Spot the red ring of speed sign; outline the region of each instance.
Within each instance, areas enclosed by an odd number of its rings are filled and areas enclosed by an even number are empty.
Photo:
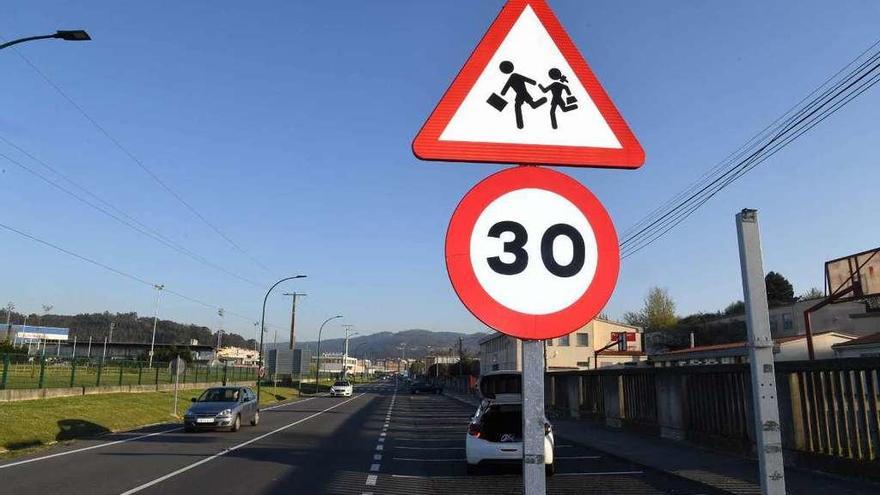
[[[446,258],[448,274],[456,293],[467,308],[486,325],[508,335],[531,340],[552,338],[568,334],[591,321],[603,309],[615,287],[619,270],[619,249],[617,236],[611,219],[599,200],[585,187],[572,178],[549,169],[529,166],[507,169],[482,180],[465,195],[452,216],[446,236]]]

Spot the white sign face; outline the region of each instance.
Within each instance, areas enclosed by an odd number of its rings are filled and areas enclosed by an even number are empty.
[[[567,146],[619,149],[623,147],[531,6],[526,6],[483,72],[439,137],[440,141],[454,141]]]
[[[566,198],[548,190],[525,188],[503,194],[489,204],[477,218],[470,239],[470,260],[474,274],[482,287],[494,300],[511,310],[530,315],[544,315],[560,311],[572,305],[584,295],[595,276],[598,258],[596,237],[590,223],[581,210]]]

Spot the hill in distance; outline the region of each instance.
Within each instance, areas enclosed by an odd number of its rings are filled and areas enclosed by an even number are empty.
[[[353,337],[349,339],[349,355],[356,357],[368,357],[372,359],[401,357],[402,353],[401,348],[405,343],[405,358],[420,358],[430,354],[458,354],[460,338],[465,352],[473,357],[479,350],[478,341],[489,334],[480,332],[468,334],[455,332],[435,331],[420,329],[411,329],[398,332],[381,332],[373,334]],[[344,344],[344,338],[333,338],[321,340],[321,352],[343,352]],[[296,343],[297,348],[304,348],[315,352],[318,342],[311,341],[301,342]],[[279,342],[278,347],[286,349],[288,342]]]

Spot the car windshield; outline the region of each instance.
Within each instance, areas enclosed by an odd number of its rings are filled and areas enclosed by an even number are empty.
[[[197,402],[234,402],[238,401],[240,394],[238,389],[214,388],[216,389],[209,389],[202,393]]]
[[[345,387],[350,385],[349,382],[342,381],[338,381],[334,383],[334,386],[339,387]]]

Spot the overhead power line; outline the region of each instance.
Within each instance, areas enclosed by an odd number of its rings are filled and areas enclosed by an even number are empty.
[[[251,285],[262,288],[263,285],[256,282],[213,262],[168,238],[155,229],[151,228],[124,211],[97,195],[18,145],[0,135],[0,140],[39,164],[94,200],[87,199],[21,162],[1,152],[0,157],[15,165],[53,187],[114,220],[119,223],[174,250],[191,258],[200,263]]]
[[[214,223],[209,220],[196,208],[149,167],[124,145],[60,87],[32,62],[16,49],[10,48],[51,87],[74,108],[97,130],[102,134],[118,149],[153,180],[157,184],[192,214],[212,230],[236,251],[245,256],[262,269],[266,271],[270,271],[268,267],[244,249],[228,235]]]
[[[624,233],[620,246],[622,259],[629,257],[651,244],[681,223],[719,192],[778,152],[793,141],[826,119],[880,81],[880,50],[864,57],[880,44],[879,40],[872,45],[804,98],[796,105],[684,190],[653,211]]]
[[[0,223],[0,228],[75,258],[86,263],[93,265],[125,278],[139,283],[152,288],[158,284],[119,269],[78,253],[52,242],[43,239],[24,231],[2,223]],[[215,305],[196,298],[168,288],[166,284],[164,291],[187,301],[212,309],[221,309],[221,306]],[[229,314],[251,322],[256,321],[255,319],[249,316],[227,310],[224,311]]]

